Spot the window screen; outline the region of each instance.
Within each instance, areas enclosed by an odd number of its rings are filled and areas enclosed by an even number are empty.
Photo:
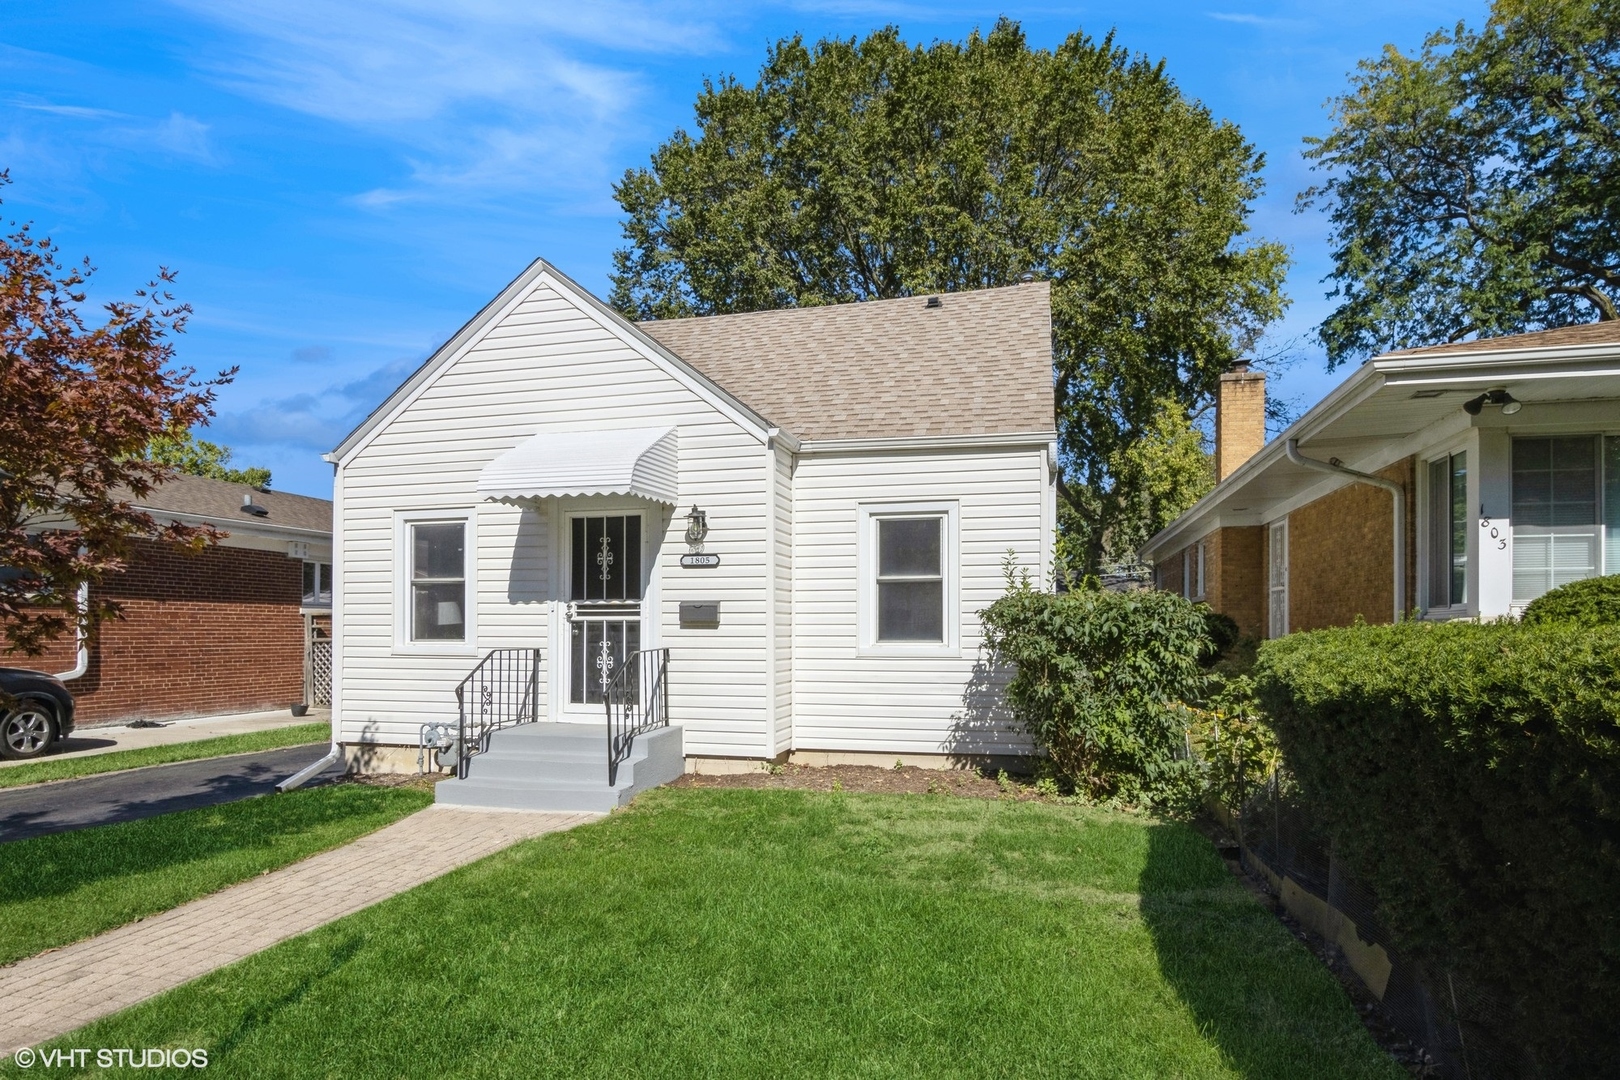
[[[448,523],[416,524],[411,525],[411,558],[410,577],[412,608],[411,639],[418,641],[465,641],[465,522]]]
[[[1512,458],[1513,601],[1524,603],[1560,585],[1598,574],[1601,555],[1598,474],[1598,439],[1592,436],[1514,439]]]
[[[877,640],[881,642],[944,642],[943,516],[912,518],[885,518],[876,520],[878,557],[877,576]]]

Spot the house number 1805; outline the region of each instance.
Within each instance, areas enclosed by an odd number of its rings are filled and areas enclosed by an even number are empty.
[[[1507,539],[1501,535],[1499,529],[1493,525],[1491,518],[1486,515],[1484,507],[1481,503],[1479,524],[1482,530],[1488,530],[1489,538],[1497,541],[1498,549],[1505,550],[1507,546]]]

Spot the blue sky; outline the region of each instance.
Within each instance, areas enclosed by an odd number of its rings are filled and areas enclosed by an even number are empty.
[[[849,37],[894,22],[912,42],[961,37],[1005,14],[1022,22],[1034,45],[1050,47],[1078,28],[1098,36],[1114,28],[1120,45],[1165,61],[1184,91],[1236,123],[1267,155],[1267,193],[1254,212],[1254,233],[1288,243],[1296,260],[1288,287],[1295,304],[1275,340],[1302,340],[1302,356],[1275,389],[1303,407],[1336,383],[1308,335],[1325,313],[1326,229],[1319,214],[1294,214],[1294,195],[1311,180],[1299,156],[1302,137],[1326,130],[1326,104],[1358,60],[1392,43],[1408,51],[1439,26],[1484,19],[1483,3],[1182,3],[1025,6],[814,2],[752,7],[722,0],[551,4],[478,0],[276,0],[150,0],[147,4],[0,0],[0,167],[12,171],[3,216],[32,221],[72,258],[89,255],[98,268],[95,296],[126,294],[164,264],[180,272],[178,293],[196,308],[180,357],[203,371],[241,365],[208,437],[235,447],[238,463],[269,465],[281,490],[330,495],[324,451],[537,254],[602,295],[621,231],[610,184],[690,118],[704,76],[756,73],[768,43],[790,34]]]

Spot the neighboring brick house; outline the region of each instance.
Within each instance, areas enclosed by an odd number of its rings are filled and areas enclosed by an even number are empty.
[[[59,640],[40,658],[5,656],[0,662],[62,674],[75,696],[80,725],[142,717],[163,717],[288,707],[304,700],[305,639],[312,622],[319,636],[331,625],[331,501],[192,476],[178,476],[136,503],[161,523],[211,524],[227,535],[217,544],[199,552],[161,541],[137,539],[131,565],[92,591],[121,604],[124,617],[104,623],[80,659],[74,639]]]
[[[1365,620],[1389,623],[1398,611],[1438,619],[1510,616],[1546,590],[1579,578],[1620,571],[1620,325],[1601,323],[1385,354],[1368,361],[1271,444],[1264,437],[1264,378],[1244,368],[1222,376],[1217,399],[1216,488],[1147,543],[1142,556],[1155,566],[1156,583],[1231,615],[1243,632],[1259,638]]]

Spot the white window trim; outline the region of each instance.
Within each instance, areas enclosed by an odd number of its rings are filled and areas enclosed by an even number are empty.
[[[859,637],[856,656],[887,657],[956,657],[961,655],[961,607],[959,597],[959,507],[956,501],[858,504],[858,547],[857,556]],[[877,522],[886,518],[931,516],[943,517],[941,562],[944,610],[944,642],[878,642],[877,637]]]
[[[333,587],[333,574],[330,556],[324,558],[308,557],[301,560],[301,574],[303,565],[313,565],[317,566],[316,601],[311,601],[305,596],[301,601],[301,611],[316,613],[330,611],[335,604],[335,591]],[[326,591],[334,598],[324,603],[318,602],[323,579],[326,585]],[[324,566],[324,574],[320,571]]]
[[[394,655],[471,657],[478,654],[477,610],[478,606],[476,509],[471,507],[453,507],[433,510],[394,511]],[[464,614],[465,636],[462,641],[415,641],[411,639],[410,530],[415,524],[445,524],[462,523],[465,529],[465,593]]]
[[[1200,539],[1190,550],[1192,554],[1192,565],[1189,569],[1191,584],[1189,591],[1189,599],[1198,602],[1205,601],[1207,593],[1206,566],[1206,539]]]
[[[1460,453],[1467,454],[1467,487],[1470,494],[1478,490],[1479,479],[1476,475],[1481,454],[1465,439],[1418,455],[1416,504],[1419,521],[1417,532],[1417,605],[1424,619],[1443,621],[1471,617],[1473,609],[1466,594],[1463,601],[1437,607],[1429,606],[1431,538],[1429,471],[1432,464],[1444,459],[1449,463],[1450,458]],[[1470,526],[1466,555],[1468,575],[1466,593],[1475,593],[1475,579],[1479,572],[1476,537],[1473,530],[1475,502],[1465,500]]]

